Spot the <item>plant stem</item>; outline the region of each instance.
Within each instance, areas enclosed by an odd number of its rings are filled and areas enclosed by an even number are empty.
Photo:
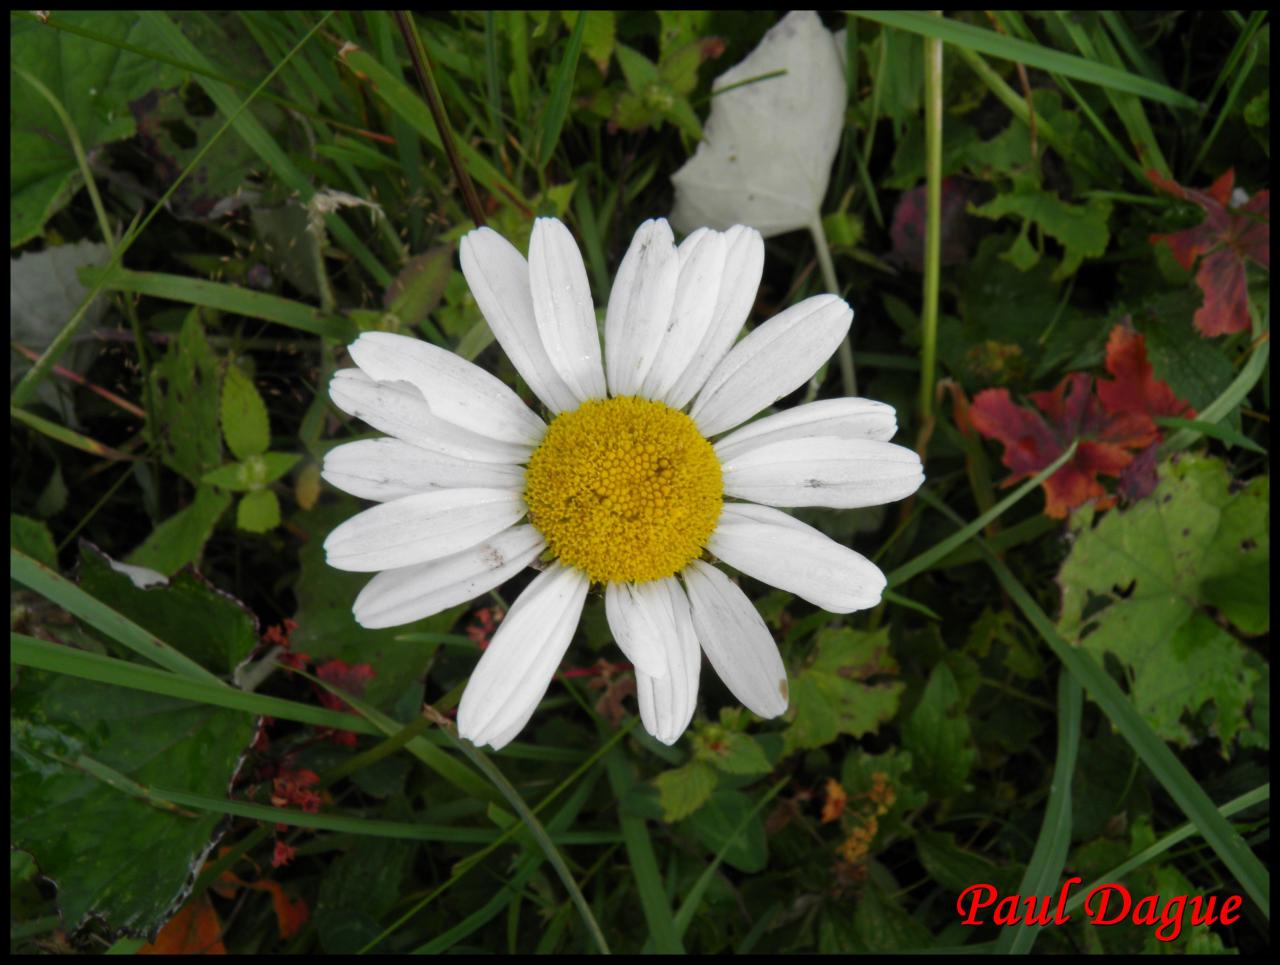
[[[842,294],[835,273],[828,242],[819,215],[815,214],[809,228],[815,244],[818,264],[826,287],[833,293]],[[837,348],[837,357],[841,372],[842,389],[845,396],[857,396],[856,374],[850,340],[846,336]]]
[[[919,408],[919,424],[923,427],[931,423],[933,413],[940,272],[942,164],[942,42],[934,38],[925,38],[926,173],[927,197],[922,316],[922,357]]]

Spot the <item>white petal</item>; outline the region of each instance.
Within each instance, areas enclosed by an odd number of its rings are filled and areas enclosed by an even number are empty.
[[[538,331],[551,363],[579,401],[604,398],[606,394],[598,330],[587,274],[579,249],[567,228],[555,218],[537,218],[530,239],[529,257],[532,300]]]
[[[894,407],[873,400],[848,397],[811,402],[765,417],[740,428],[719,440],[714,447],[717,455],[723,463],[742,453],[766,444],[782,440],[828,436],[844,438],[862,438],[886,441],[896,433],[897,426]]]
[[[847,335],[853,316],[852,310],[838,296],[827,294],[812,297],[790,308],[759,326],[729,352],[711,374],[690,411],[704,435],[712,436],[739,424],[808,380]]]
[[[608,387],[612,397],[637,395],[645,377],[656,356],[669,320],[675,297],[679,272],[679,260],[671,230],[664,219],[645,221],[637,231],[619,268],[611,293],[606,314],[605,353]]]
[[[459,735],[478,745],[491,744],[496,750],[511,741],[533,714],[568,647],[579,620],[590,582],[583,572],[557,563],[537,576],[514,603],[481,658],[466,687],[459,706],[457,720]]]
[[[696,352],[712,321],[723,273],[726,249],[724,235],[709,229],[699,229],[678,246],[679,272],[673,308],[657,354],[641,388],[641,394],[646,398],[664,400]]]
[[[866,558],[834,541],[816,529],[776,509],[750,504],[726,504],[707,548],[720,559],[749,576],[790,592],[829,612],[848,613],[877,605],[887,582],[880,570]]]
[[[436,490],[377,505],[358,514],[335,528],[324,543],[329,565],[342,570],[366,572],[397,568],[438,559],[460,552],[496,535],[518,521],[526,511],[521,495],[514,491],[469,488]]]
[[[843,130],[848,87],[834,41],[814,12],[791,12],[766,33],[759,45],[744,59],[714,81],[711,111],[695,155],[671,179],[677,194],[671,222],[684,232],[705,224],[720,229],[739,222],[757,227],[766,237],[808,225],[819,213]]]
[[[684,733],[695,711],[701,661],[701,653],[693,626],[688,599],[675,577],[656,582],[665,586],[676,631],[664,639],[668,672],[663,678],[653,678],[637,668],[636,673],[637,695],[642,721],[647,731],[665,744],[671,745]]]
[[[416,493],[442,488],[487,488],[523,490],[525,470],[521,466],[456,459],[423,449],[395,438],[380,438],[353,442],[335,447],[325,455],[322,478],[335,487],[358,497],[385,502]]]
[[[664,638],[675,631],[664,590],[658,596],[648,586],[623,583],[608,583],[605,594],[606,616],[615,641],[625,656],[640,670],[654,677],[664,677],[667,672]]]
[[[664,399],[673,408],[682,409],[702,388],[711,372],[729,351],[747,318],[755,299],[763,271],[764,255],[763,239],[757,230],[736,224],[724,233],[725,259],[716,302],[709,324],[697,348],[689,356],[686,367]]]
[[[715,670],[738,700],[751,711],[764,718],[772,718],[784,713],[788,705],[788,688],[786,672],[776,645],[766,625],[747,596],[719,570],[699,560],[693,560],[683,572],[691,606],[692,619],[698,640]]]
[[[722,465],[725,495],[775,506],[821,506],[849,509],[883,504],[901,499],[915,492],[925,479],[920,459],[914,451],[890,443],[867,439],[819,438],[785,439],[743,452]]]
[[[353,607],[355,618],[364,628],[375,629],[401,625],[428,617],[487,592],[518,573],[535,560],[545,547],[543,538],[532,526],[525,524],[508,529],[472,547],[439,560],[384,571],[376,575],[359,593]]]
[[[417,388],[407,382],[376,382],[359,369],[343,369],[334,373],[329,388],[330,399],[338,408],[375,428],[411,444],[451,457],[486,462],[513,464],[527,462],[533,447],[495,440],[437,418]]]
[[[475,365],[446,350],[421,340],[385,332],[368,332],[361,335],[348,349],[352,358],[363,371],[376,381],[404,381],[416,386],[437,417],[460,427],[503,442],[534,446],[540,441],[546,426],[504,383]]]
[[[516,369],[532,390],[551,412],[556,413],[577,408],[578,400],[551,363],[538,331],[531,294],[529,266],[519,251],[492,229],[485,227],[472,231],[463,237],[460,248],[460,261],[464,275],[480,309],[498,341]]]

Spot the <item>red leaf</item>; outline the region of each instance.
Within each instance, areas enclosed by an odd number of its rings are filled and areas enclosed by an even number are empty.
[[[1142,449],[1158,438],[1158,431],[1146,412],[1125,412],[1109,416],[1092,390],[1092,378],[1085,371],[1068,374],[1052,391],[1034,393],[1029,397],[1040,413],[1015,405],[1006,389],[987,389],[976,396],[968,412],[973,425],[984,436],[1000,441],[1005,445],[1004,464],[1014,472],[1003,483],[1004,487],[1031,476],[1055,461],[1077,437],[1080,441],[1074,457],[1044,482],[1047,515],[1058,519],[1089,500],[1097,500],[1101,509],[1112,504],[1097,475],[1119,476],[1132,459],[1131,449]]]
[[[1147,357],[1144,336],[1129,325],[1127,318],[1112,330],[1107,345],[1105,367],[1114,380],[1100,379],[1097,383],[1097,394],[1105,410],[1113,416],[1128,413],[1144,413],[1149,416],[1170,416],[1193,419],[1196,412],[1188,403],[1178,398],[1169,385],[1155,376]]]
[[[1201,225],[1171,234],[1152,234],[1149,239],[1154,244],[1164,242],[1181,265],[1189,271],[1198,257],[1204,256],[1195,279],[1204,294],[1204,303],[1195,315],[1195,324],[1203,335],[1212,336],[1247,330],[1250,323],[1247,304],[1246,260],[1251,260],[1269,270],[1269,191],[1259,192],[1239,207],[1230,207],[1234,170],[1228,170],[1206,191],[1186,188],[1152,170],[1147,172],[1148,179],[1157,187],[1183,200],[1196,204],[1206,213]]]

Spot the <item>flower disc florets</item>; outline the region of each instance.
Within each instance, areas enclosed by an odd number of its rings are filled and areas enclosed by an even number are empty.
[[[713,449],[688,416],[660,402],[631,397],[589,401],[553,420],[527,466],[524,496],[531,520],[561,562],[585,572],[592,581],[642,583],[671,576],[700,555],[720,516],[723,492],[721,467]]]

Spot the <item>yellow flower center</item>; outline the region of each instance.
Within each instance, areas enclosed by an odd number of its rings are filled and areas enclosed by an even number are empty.
[[[532,521],[559,560],[586,573],[593,582],[646,582],[670,576],[698,557],[714,530],[721,511],[723,485],[720,465],[711,444],[700,434],[692,418],[661,403],[631,396],[602,400],[587,400],[577,409],[555,417],[527,466],[524,497]]]

